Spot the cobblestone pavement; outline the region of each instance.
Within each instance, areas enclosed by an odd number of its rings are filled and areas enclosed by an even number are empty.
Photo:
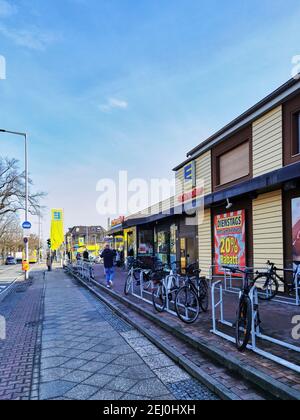
[[[159,315],[159,318],[164,320],[171,326],[178,329],[197,340],[204,342],[222,351],[238,360],[241,365],[253,366],[281,383],[290,387],[296,391],[300,391],[300,375],[274,362],[264,358],[252,352],[246,352],[242,353],[238,352],[233,344],[221,338],[211,334],[212,322],[211,308],[207,314],[201,314],[197,322],[192,325],[183,325],[181,321],[176,317],[165,312]],[[263,333],[284,340],[299,347],[299,340],[292,340],[291,337],[292,320],[293,316],[300,314],[300,309],[296,307],[279,304],[275,302],[260,302],[260,315],[263,322],[261,326]],[[259,344],[263,350],[270,351],[277,356],[282,357],[294,363],[299,364],[299,354],[267,342],[260,342]],[[237,296],[230,294],[224,298],[225,303],[225,307],[231,309],[225,311],[225,316],[226,320],[234,321],[237,304]],[[124,298],[124,291],[125,273],[121,270],[117,270],[114,285],[114,291]],[[144,297],[150,301],[150,305],[143,301],[132,296],[125,297],[147,311],[152,311],[154,315],[158,316],[153,309],[151,296],[145,294]],[[231,375],[225,375],[217,369],[215,372],[215,377],[221,376],[222,381],[227,388],[232,388],[231,379]],[[95,266],[96,281],[105,286],[105,279],[103,275],[103,268],[100,264]],[[252,390],[249,394],[242,389],[236,388],[233,383],[233,389],[240,397],[245,398],[252,397]],[[211,367],[206,361],[201,361],[199,365],[210,375],[212,374]],[[227,329],[224,332],[233,333]]]
[[[37,346],[43,289],[43,277],[42,273],[33,273],[34,281],[33,285],[18,285],[0,305],[0,315],[4,317],[6,321],[6,340],[0,340],[0,400],[29,400],[32,389],[33,375]]]
[[[116,315],[107,307],[60,270],[46,274],[45,309],[45,316],[43,325],[38,392],[32,392],[32,399],[50,400],[54,399],[95,400],[161,400],[194,399],[203,400],[218,399],[209,390],[193,379],[138,332]]]

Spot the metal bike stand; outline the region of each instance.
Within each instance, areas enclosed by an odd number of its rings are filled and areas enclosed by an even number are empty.
[[[255,285],[253,286],[249,295],[251,301],[252,315],[252,325],[251,334],[252,342],[246,348],[261,356],[296,372],[300,374],[300,366],[286,360],[266,351],[259,349],[257,345],[257,339],[263,340],[295,352],[300,353],[300,348],[291,344],[274,338],[261,333],[258,321],[259,304],[258,291]],[[218,322],[229,327],[234,327],[233,323],[229,322],[224,319],[224,300],[223,295],[224,291],[222,281],[220,281],[213,284],[212,289],[212,314],[213,326],[212,333],[232,343],[236,343],[234,338],[218,330],[217,324]],[[219,299],[216,303],[216,289],[219,285]],[[220,319],[217,320],[216,312],[219,307],[220,311]]]
[[[233,343],[235,343],[235,339],[227,334],[224,333],[218,330],[217,325],[218,322],[222,324],[231,327],[235,326],[231,322],[225,321],[224,314],[223,286],[222,281],[223,280],[220,280],[212,284],[212,314],[213,328],[211,331],[212,333]],[[218,285],[219,297],[218,303],[217,301],[216,303],[216,291]],[[217,320],[216,311],[219,307],[220,315],[220,319]]]
[[[252,306],[252,330],[251,334],[252,340],[252,344],[247,347],[256,353],[296,372],[300,374],[300,366],[290,362],[284,359],[274,355],[272,353],[268,352],[262,350],[257,347],[257,339],[259,339],[270,342],[274,344],[293,351],[300,353],[300,347],[298,347],[286,342],[272,338],[261,333],[259,323],[257,322],[258,318],[258,309],[259,303],[257,287],[253,286],[249,296],[251,300]]]

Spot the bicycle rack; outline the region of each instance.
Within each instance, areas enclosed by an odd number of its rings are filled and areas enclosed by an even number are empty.
[[[258,348],[257,341],[258,339],[272,343],[276,345],[298,353],[300,353],[300,348],[291,344],[274,338],[261,333],[260,328],[257,322],[259,301],[257,287],[253,286],[250,292],[249,296],[251,300],[252,312],[252,327],[251,334],[252,342],[246,348],[261,356],[296,372],[300,374],[300,366],[288,361],[262,349]],[[234,328],[234,324],[225,320],[224,315],[224,288],[221,280],[216,282],[212,286],[212,316],[213,326],[212,333],[232,343],[236,344],[235,338],[219,330],[217,326],[218,322],[226,326]],[[216,290],[219,290],[219,299],[216,303]],[[217,311],[218,307],[220,311],[220,319],[217,319]]]
[[[223,286],[223,290],[229,293],[235,294],[239,294],[241,288],[234,286],[233,281],[240,279],[233,276],[230,270],[224,270],[224,275],[214,275],[214,270],[217,266],[214,265],[210,267],[210,273],[209,277],[211,288],[214,280],[214,278],[217,282],[222,281]],[[270,303],[274,302],[291,306],[300,306],[300,284],[298,284],[298,276],[300,276],[300,265],[298,269],[299,273],[295,277],[295,297],[292,297],[279,294],[274,298],[270,302]],[[238,268],[245,269],[251,269],[254,273],[258,271],[261,272],[268,272],[268,266],[259,268],[243,267]],[[243,280],[240,278],[242,286]],[[219,279],[222,278],[222,280]]]
[[[153,306],[152,297],[152,292],[150,292],[144,289],[144,274],[143,269],[140,274],[140,278],[139,280],[140,284],[139,287],[139,291],[137,294],[135,291],[135,279],[131,284],[131,295],[139,299],[152,306]],[[166,303],[165,312],[177,317],[177,313],[171,309],[171,305],[173,301],[169,299],[169,295],[172,294],[168,286],[170,282],[170,278],[172,278],[174,274],[170,274],[170,275],[165,277],[163,280],[164,285],[168,291],[166,298]],[[149,295],[150,299],[145,298],[145,295]],[[155,288],[154,287],[154,284],[153,283],[151,289]]]

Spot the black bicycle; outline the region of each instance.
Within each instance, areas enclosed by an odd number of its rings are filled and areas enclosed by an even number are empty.
[[[202,309],[203,312],[207,312],[209,307],[209,298],[208,289],[209,289],[207,281],[205,277],[200,277],[201,271],[194,265],[187,268],[187,275],[184,284],[184,286],[179,289],[176,295],[175,302],[175,306],[176,312],[180,320],[187,324],[191,324],[195,322],[198,318]]]
[[[235,326],[236,332],[236,345],[238,350],[242,352],[246,349],[249,343],[251,337],[253,316],[253,310],[257,310],[257,317],[256,322],[260,323],[260,319],[258,311],[258,306],[252,307],[252,303],[250,298],[250,294],[251,290],[255,283],[254,275],[253,271],[249,269],[243,270],[235,267],[229,266],[223,266],[224,269],[230,271],[234,274],[238,273],[243,275],[243,286],[239,302]]]
[[[268,261],[267,264],[268,268],[267,272],[263,273],[258,273],[255,282],[262,280],[263,286],[262,284],[261,290],[262,290],[259,294],[259,299],[269,301],[275,298],[279,291],[280,283],[283,283],[285,291],[289,296],[294,297],[296,292],[296,288],[300,289],[300,262],[293,262],[296,266],[296,270],[290,269],[280,269],[272,262]],[[292,282],[288,282],[284,277],[279,276],[278,272],[286,273],[290,273],[292,277]]]

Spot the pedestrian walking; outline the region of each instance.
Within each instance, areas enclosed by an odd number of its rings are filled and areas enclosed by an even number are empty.
[[[115,251],[111,249],[109,244],[106,244],[105,248],[101,254],[101,257],[104,261],[104,265],[106,278],[107,284],[107,288],[109,288],[113,287],[113,281],[115,272],[114,271],[114,260],[116,255]]]
[[[89,260],[89,253],[87,249],[86,249],[83,254],[83,257],[84,261],[88,262]]]
[[[47,260],[46,262],[48,269],[49,272],[52,271],[52,258],[50,254],[47,256]]]

